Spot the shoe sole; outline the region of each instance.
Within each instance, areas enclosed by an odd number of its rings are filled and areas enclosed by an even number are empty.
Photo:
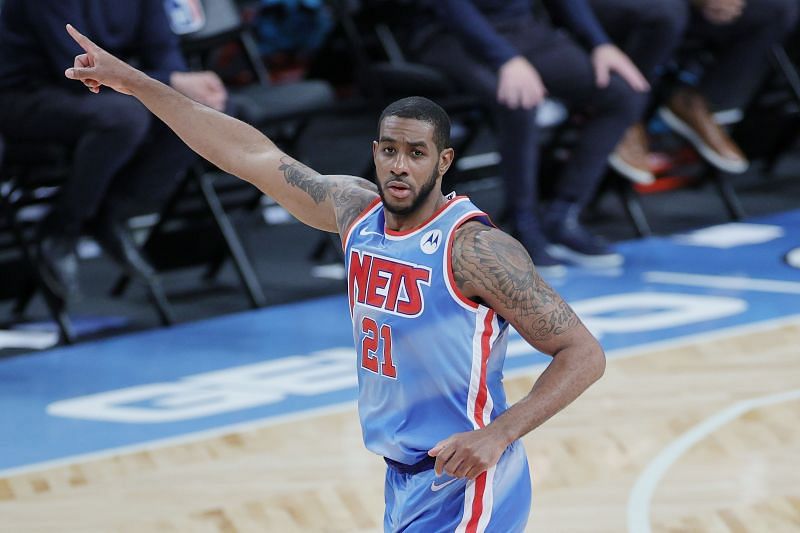
[[[616,253],[601,255],[590,255],[581,253],[559,244],[551,244],[547,249],[549,254],[558,259],[569,262],[576,265],[597,268],[612,268],[620,266],[624,263],[624,257],[620,254]]]
[[[719,169],[730,173],[739,174],[745,172],[749,166],[749,162],[745,161],[738,162],[729,160],[721,157],[705,143],[695,131],[687,124],[679,118],[667,108],[661,107],[658,111],[660,118],[667,124],[669,128],[692,144],[694,147],[707,162]]]
[[[632,166],[625,162],[622,158],[615,154],[611,154],[608,159],[608,163],[617,173],[635,183],[643,185],[650,185],[656,182],[655,176],[652,173],[641,170]]]

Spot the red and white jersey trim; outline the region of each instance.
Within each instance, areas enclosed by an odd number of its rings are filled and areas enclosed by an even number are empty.
[[[493,407],[493,401],[487,383],[487,369],[489,356],[500,332],[499,324],[496,313],[491,309],[484,306],[478,306],[476,317],[476,325],[473,341],[472,368],[466,410],[475,430],[482,428],[491,423],[491,414]],[[456,530],[457,532],[472,533],[484,532],[491,516],[493,501],[493,478],[496,466],[494,466],[473,480],[468,482],[465,493],[464,511],[461,522]]]

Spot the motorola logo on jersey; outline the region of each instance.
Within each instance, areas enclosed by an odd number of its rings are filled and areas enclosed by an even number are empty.
[[[420,247],[423,252],[430,255],[436,252],[440,246],[442,239],[442,232],[438,228],[427,232],[423,235],[420,241]]]
[[[348,272],[348,284],[349,300],[351,311],[356,303],[368,306],[392,314],[408,317],[420,316],[424,308],[422,285],[430,285],[431,269],[428,267],[400,261],[352,249],[350,256]]]

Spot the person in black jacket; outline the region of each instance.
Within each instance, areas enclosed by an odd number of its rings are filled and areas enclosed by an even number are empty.
[[[427,2],[426,7],[437,19],[429,23],[421,22],[410,45],[418,60],[445,72],[466,91],[482,96],[495,109],[503,171],[507,184],[507,202],[517,234],[539,267],[555,266],[566,260],[586,265],[611,266],[623,261],[606,243],[589,233],[579,221],[580,212],[593,197],[606,169],[607,160],[625,130],[639,118],[649,86],[635,65],[608,39],[585,0],[561,0],[552,3],[554,8],[567,14],[581,29],[587,50],[570,37],[535,15],[529,0],[438,0]],[[578,141],[556,182],[554,199],[546,213],[540,213],[538,197],[539,146],[540,136],[536,120],[536,108],[547,94],[560,99],[572,110],[587,113]]]
[[[225,108],[227,93],[219,78],[211,72],[188,72],[175,35],[170,29],[162,0],[6,0],[0,13],[0,132],[9,143],[55,143],[67,146],[73,154],[71,174],[53,208],[42,223],[37,248],[43,278],[56,294],[67,300],[78,292],[75,244],[83,231],[90,230],[107,253],[133,274],[148,277],[154,273],[123,226],[123,221],[145,208],[157,207],[173,189],[178,177],[196,158],[183,143],[135,99],[110,91],[94,96],[63,79],[64,66],[82,51],[63,30],[67,22],[78,24],[97,42],[141,66],[149,74],[195,100],[218,110]]]

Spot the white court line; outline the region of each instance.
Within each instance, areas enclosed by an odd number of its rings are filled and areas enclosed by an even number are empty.
[[[276,416],[194,432],[172,437],[119,447],[103,449],[99,451],[69,456],[62,458],[0,470],[0,478],[24,474],[107,458],[118,455],[129,454],[209,439],[241,431],[255,430],[279,424],[307,419],[322,415],[340,413],[356,407],[356,401],[348,401],[305,411]],[[732,336],[754,333],[787,325],[800,323],[800,315],[789,316],[736,326],[618,349],[607,352],[607,359],[618,359],[650,354],[656,351],[702,342],[707,342]],[[504,372],[506,378],[529,375],[538,369],[546,367],[546,362]]]
[[[651,461],[639,477],[633,487],[628,502],[627,514],[628,520],[628,532],[633,533],[650,533],[650,501],[657,485],[669,468],[686,452],[695,444],[727,423],[754,409],[774,404],[800,399],[800,388],[758,398],[753,398],[738,402],[698,424],[682,435],[663,450],[655,459]]]
[[[768,292],[796,294],[800,294],[800,283],[780,280],[765,279],[742,277],[689,274],[670,272],[653,271],[644,273],[643,278],[648,282],[717,288],[724,289],[732,289],[745,291]]]

